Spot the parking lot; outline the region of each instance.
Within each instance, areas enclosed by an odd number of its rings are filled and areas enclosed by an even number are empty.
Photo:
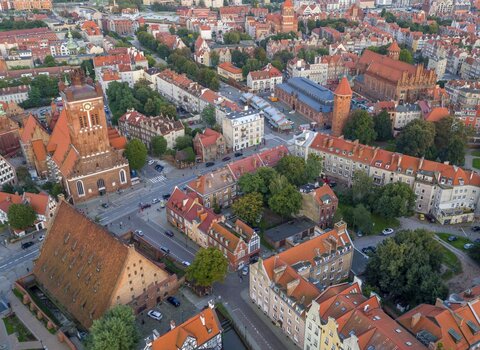
[[[180,290],[175,296],[182,304],[178,307],[172,305],[166,300],[158,305],[154,310],[160,311],[163,317],[160,321],[155,320],[147,315],[149,310],[146,310],[137,316],[137,324],[142,340],[152,334],[153,329],[156,329],[161,336],[170,330],[170,321],[174,320],[177,326],[182,323],[199,312],[196,308],[188,299],[184,297]],[[139,344],[143,350],[144,341],[140,341]]]

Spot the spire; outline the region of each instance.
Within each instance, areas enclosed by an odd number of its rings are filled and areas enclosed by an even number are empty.
[[[349,83],[347,78],[344,76],[337,87],[334,93],[335,95],[350,96],[352,95],[352,91]]]
[[[69,86],[69,82],[68,81],[66,73],[64,76],[64,80],[65,86]]]

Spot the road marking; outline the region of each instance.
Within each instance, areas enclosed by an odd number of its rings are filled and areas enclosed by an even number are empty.
[[[38,247],[37,249],[26,254],[12,261],[10,261],[0,266],[0,269],[2,269],[8,266],[13,264],[19,260],[21,260],[39,252],[39,251]]]
[[[274,349],[262,335],[259,331],[253,324],[250,320],[243,312],[240,308],[235,308],[237,309],[233,309],[232,312],[236,312],[241,314],[245,320],[249,323],[250,327],[255,331],[260,339],[267,345],[269,349]],[[276,335],[273,331],[274,336],[276,336]]]
[[[166,177],[164,175],[160,175],[160,176],[155,177],[148,180],[149,181],[152,183],[155,183],[162,182],[166,181]]]

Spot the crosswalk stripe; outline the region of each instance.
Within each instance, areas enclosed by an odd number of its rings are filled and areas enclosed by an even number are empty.
[[[150,182],[153,183],[161,182],[166,180],[166,177],[163,175],[159,175],[161,176],[158,176],[154,178],[149,179]]]

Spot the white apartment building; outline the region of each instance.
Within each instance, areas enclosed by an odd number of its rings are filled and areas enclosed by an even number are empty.
[[[264,117],[262,113],[258,111],[249,109],[245,106],[245,110],[240,112],[234,112],[226,114],[222,121],[222,132],[226,141],[227,147],[235,151],[261,144],[264,137]]]
[[[443,79],[444,74],[445,75],[447,64],[447,59],[436,56],[434,57],[430,57],[428,61],[427,69],[435,70],[435,72],[439,80]]]
[[[393,120],[392,121],[392,125],[394,133],[401,130],[408,124],[413,120],[418,119],[422,117],[422,113],[420,107],[416,104],[401,104],[396,106]]]
[[[28,94],[30,89],[29,86],[25,85],[19,85],[21,86],[12,87],[8,87],[0,89],[0,101],[3,102],[7,102],[7,103],[12,101],[18,104],[28,99]]]
[[[360,144],[356,141],[350,141],[343,138],[310,131],[305,131],[293,139],[294,148],[293,154],[307,158],[309,154],[316,154],[323,159],[322,172],[328,176],[350,184],[355,171],[363,171],[373,178],[374,183],[381,186],[389,183],[402,182],[408,184],[414,191],[417,197],[415,207],[416,212],[434,215],[441,224],[450,224],[473,221],[474,217],[480,215],[480,208],[478,204],[480,199],[480,174],[451,165],[427,160],[388,151],[370,146]]]
[[[317,56],[319,57],[315,57],[315,63],[309,64],[303,59],[295,59],[290,61],[287,67],[287,70],[289,77],[301,77],[309,79],[319,84],[323,85],[327,83],[328,75],[328,63],[321,63],[321,56]]]
[[[4,157],[0,155],[0,185],[10,184],[12,185],[16,183],[16,174],[15,169]]]

